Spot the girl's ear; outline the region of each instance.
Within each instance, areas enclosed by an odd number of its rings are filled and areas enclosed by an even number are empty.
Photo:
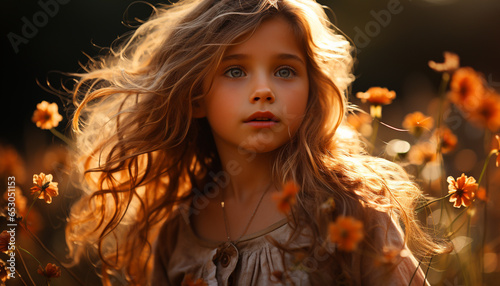
[[[193,107],[193,113],[192,117],[195,118],[202,118],[206,116],[206,111],[204,98],[200,98],[202,99],[197,100],[192,103]]]

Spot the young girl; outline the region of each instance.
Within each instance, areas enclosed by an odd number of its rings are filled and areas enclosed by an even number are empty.
[[[352,80],[351,45],[329,21],[322,7],[312,0],[184,0],[170,6],[158,7],[154,15],[125,40],[113,47],[108,56],[91,61],[84,73],[73,75],[78,79],[73,94],[76,107],[73,123],[81,153],[79,163],[85,194],[72,209],[66,233],[71,254],[78,258],[88,249],[95,249],[101,261],[102,279],[105,284],[200,285],[424,285],[426,281],[415,257],[425,258],[445,250],[425,233],[415,219],[414,206],[421,193],[398,165],[366,154],[355,136],[343,122],[348,109],[346,92]],[[362,242],[352,241],[350,248],[332,239],[331,225],[340,219],[358,233],[351,239],[363,237]],[[289,196],[281,209],[272,198],[280,195],[285,186]],[[345,231],[339,236],[349,238],[349,232]]]

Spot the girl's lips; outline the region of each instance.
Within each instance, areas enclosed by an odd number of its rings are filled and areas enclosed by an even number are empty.
[[[257,111],[248,117],[244,122],[246,124],[255,128],[269,128],[279,123],[279,120],[272,112],[268,111]]]
[[[255,128],[270,128],[279,123],[275,121],[250,121],[244,123]]]
[[[245,123],[256,122],[272,122],[276,123],[280,121],[279,120],[272,112],[268,111],[257,111],[251,115],[244,121]]]

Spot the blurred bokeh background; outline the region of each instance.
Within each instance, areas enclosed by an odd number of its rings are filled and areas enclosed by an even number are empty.
[[[471,66],[484,73],[496,86],[500,86],[500,1],[493,0],[337,0],[319,1],[330,7],[334,14],[334,23],[360,47],[355,72],[357,79],[353,86],[353,92],[366,90],[369,86],[384,86],[396,91],[399,99],[395,103],[401,102],[414,92],[413,87],[424,89],[427,82],[435,86],[440,77],[427,67],[428,60],[441,61],[443,51],[452,51],[460,55],[462,65]],[[95,57],[100,47],[106,47],[118,36],[130,30],[122,23],[139,18],[145,19],[151,10],[144,4],[132,4],[134,0],[63,0],[55,1],[43,0],[39,2],[53,2],[57,4],[56,12],[43,16],[43,7],[36,1],[5,0],[2,4],[1,19],[2,51],[5,70],[2,77],[3,94],[5,110],[1,114],[2,121],[9,124],[2,128],[1,141],[23,148],[27,145],[26,138],[32,136],[42,141],[45,133],[36,129],[30,121],[30,117],[37,103],[42,100],[57,101],[56,97],[42,91],[36,84],[36,79],[44,83],[51,71],[73,72],[79,70],[78,62],[87,62],[83,52]],[[24,39],[14,46],[8,38],[10,32]],[[420,97],[416,102],[408,102],[406,109],[419,108]],[[35,31],[24,28],[27,21],[35,27]],[[393,111],[401,109],[395,105]],[[128,16],[124,14],[129,6]],[[161,1],[148,1],[155,4]],[[384,16],[389,12],[389,18]]]
[[[2,101],[0,144],[4,150],[13,149],[19,154],[13,157],[5,152],[0,159],[2,166],[9,164],[11,169],[4,169],[0,171],[15,173],[17,182],[27,196],[33,174],[43,172],[53,174],[61,192],[72,187],[64,175],[66,166],[65,144],[49,132],[38,128],[30,120],[37,103],[43,100],[57,103],[64,118],[57,129],[62,132],[68,132],[68,120],[61,99],[43,90],[36,82],[45,83],[47,79],[58,81],[54,71],[71,72],[80,71],[79,62],[85,63],[87,59],[84,53],[93,56],[97,55],[102,47],[107,47],[120,35],[131,30],[123,23],[146,18],[152,10],[146,4],[130,0],[46,0],[34,1],[4,0],[0,11],[2,58],[4,69],[2,73]],[[331,19],[357,46],[357,59],[354,72],[357,78],[352,87],[352,102],[368,110],[354,95],[373,86],[381,86],[396,91],[397,97],[393,104],[384,107],[382,122],[401,129],[401,120],[408,112],[419,111],[429,113],[435,110],[435,100],[441,75],[428,68],[428,60],[442,61],[444,51],[451,51],[459,55],[462,66],[470,66],[483,73],[491,88],[500,89],[500,0],[324,0],[320,2],[329,7]],[[456,177],[463,171],[479,176],[487,147],[482,142],[484,131],[474,127],[463,119],[452,121],[454,130],[459,136],[460,149],[468,150],[461,160],[451,159],[447,163],[447,172]],[[39,226],[39,236],[47,240],[50,249],[63,257],[65,252],[63,226],[70,204],[74,198],[74,194],[67,194],[55,199],[51,207],[38,202],[34,211],[41,215]],[[388,141],[392,138],[408,138],[408,134],[381,127],[380,132],[381,141]],[[88,281],[94,281],[90,269],[81,274]],[[71,280],[54,281],[54,285],[71,285]],[[500,214],[495,212],[488,218],[493,221],[500,218]],[[493,230],[487,240],[495,241],[497,233]],[[497,264],[490,273],[498,273],[500,262],[497,257]],[[447,112],[452,115],[459,112],[450,108]],[[498,228],[497,224],[492,224],[491,229]],[[154,4],[162,1],[148,1]],[[2,193],[5,186],[2,180]]]

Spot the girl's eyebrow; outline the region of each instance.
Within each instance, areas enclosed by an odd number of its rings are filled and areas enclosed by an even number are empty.
[[[284,60],[293,60],[305,65],[305,63],[303,59],[299,56],[294,54],[286,53],[281,53],[276,56],[277,59]],[[235,60],[242,60],[249,59],[251,55],[243,54],[229,54],[231,55],[227,55],[222,58],[222,62],[226,61]]]
[[[293,54],[283,53],[281,54],[279,54],[278,57],[279,59],[288,60],[294,60],[300,62],[300,63],[305,65],[305,63],[303,59],[297,55]]]
[[[231,55],[227,55],[222,58],[222,62],[226,61],[235,60],[241,60],[250,58],[250,56],[245,54],[229,54]]]

